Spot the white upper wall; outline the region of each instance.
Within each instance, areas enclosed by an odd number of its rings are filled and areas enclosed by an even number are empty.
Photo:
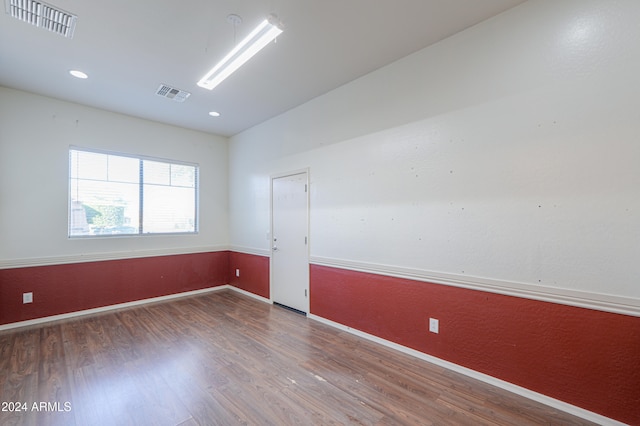
[[[0,264],[7,266],[46,262],[47,258],[79,260],[85,257],[97,258],[101,256],[124,257],[140,252],[153,252],[159,250],[165,253],[197,251],[218,246],[226,248],[228,242],[227,169],[228,151],[226,138],[126,116],[6,88],[0,86]],[[199,233],[195,235],[93,238],[85,239],[67,239],[68,210],[68,187],[69,145],[198,163],[200,167],[200,180]]]
[[[635,265],[640,257],[640,85],[636,82],[640,71],[640,5],[638,1],[539,0],[529,2],[357,80],[234,137],[230,145],[230,242],[237,249],[267,252],[270,222],[269,189],[270,175],[310,166],[311,188],[311,258],[377,264],[459,276],[469,281],[486,279],[560,292],[564,290],[625,298],[640,308],[640,273]]]

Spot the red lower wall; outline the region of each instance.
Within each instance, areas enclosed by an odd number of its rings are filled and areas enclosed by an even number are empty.
[[[315,265],[310,266],[311,313],[336,322],[546,395],[626,423],[640,424],[640,318],[478,291]],[[439,319],[439,335],[428,332],[429,317]]]
[[[310,265],[310,313],[420,351],[629,424],[640,424],[640,318],[478,291],[315,265]],[[269,257],[224,251],[0,270],[0,325],[228,284],[269,299]],[[439,319],[440,334],[428,333],[428,317]],[[23,292],[34,292],[33,304],[22,304]],[[240,277],[235,276],[235,269],[240,269]]]
[[[229,284],[235,287],[268,299],[270,298],[269,273],[269,257],[248,254],[235,252],[230,252],[229,259],[229,275],[230,279]],[[237,268],[241,274],[238,278],[236,275]]]
[[[139,300],[212,287],[227,284],[229,280],[229,252],[214,252],[140,258],[9,269],[0,270],[0,325]],[[33,303],[27,304],[22,303],[23,292],[33,292]]]

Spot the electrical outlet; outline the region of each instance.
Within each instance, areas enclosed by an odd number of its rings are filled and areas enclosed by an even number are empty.
[[[235,273],[236,277],[240,277],[240,269],[236,269]]]
[[[429,321],[429,330],[430,332],[438,334],[439,332],[439,321],[438,319],[430,318]]]
[[[31,292],[27,292],[29,293],[23,293],[23,304],[32,303],[33,301],[33,293]]]

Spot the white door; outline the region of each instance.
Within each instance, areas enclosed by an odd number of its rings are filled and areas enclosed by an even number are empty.
[[[271,268],[271,292],[273,302],[278,303],[305,313],[309,311],[308,293],[309,279],[308,236],[308,175],[306,171],[285,176],[272,178],[272,224],[271,241],[272,245]]]

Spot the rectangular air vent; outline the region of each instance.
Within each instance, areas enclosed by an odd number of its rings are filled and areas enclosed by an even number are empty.
[[[168,86],[164,84],[161,84],[158,89],[156,93],[157,95],[171,99],[178,102],[184,102],[191,94],[191,93]]]
[[[59,34],[72,39],[78,17],[49,4],[40,1],[32,0],[5,0],[6,12],[13,17],[36,26]]]

